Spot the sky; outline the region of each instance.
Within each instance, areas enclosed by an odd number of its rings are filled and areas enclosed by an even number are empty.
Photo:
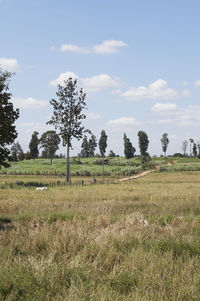
[[[196,141],[200,141],[200,37],[199,33],[200,23],[199,13],[200,9],[200,0],[170,0],[166,1],[154,0],[75,0],[0,0],[0,26],[1,30],[0,49],[0,68],[15,73],[11,78],[10,91],[13,95],[12,100],[15,106],[20,109],[20,117],[16,122],[18,134],[17,140],[26,152],[34,129],[41,134],[51,128],[45,124],[52,117],[51,99],[56,97],[57,86],[69,77],[77,78],[79,87],[83,88],[87,95],[86,101],[87,107],[85,126],[91,130],[99,140],[101,129],[105,130],[108,136],[107,155],[111,149],[117,154],[123,155],[123,133],[127,134],[139,155],[138,139],[137,134],[139,130],[145,131],[149,138],[149,154],[159,156],[162,152],[160,140],[163,133],[168,133],[170,142],[168,148],[168,154],[182,151],[182,140],[192,138]],[[72,155],[79,153],[81,142],[73,141]],[[58,153],[66,151],[61,147]]]

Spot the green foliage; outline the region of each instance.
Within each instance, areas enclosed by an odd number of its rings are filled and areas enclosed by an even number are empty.
[[[52,164],[52,160],[55,155],[56,151],[60,148],[58,146],[60,143],[60,139],[58,135],[57,135],[55,131],[48,131],[44,133],[43,133],[39,141],[41,145],[42,148],[44,148],[45,156],[51,160],[51,164]],[[43,155],[44,157],[44,152]]]
[[[12,161],[15,161],[20,160],[21,157],[23,157],[23,151],[19,143],[20,142],[18,142],[14,143],[11,147],[11,157]]]
[[[14,123],[19,117],[19,111],[18,109],[14,110],[13,103],[9,100],[11,100],[12,94],[8,92],[9,86],[8,88],[8,83],[10,76],[11,78],[11,73],[7,72],[3,72],[0,68],[0,166],[9,167],[9,163],[6,161],[11,158],[10,157],[10,152],[6,145],[8,145],[12,144],[17,136],[17,132]]]
[[[131,143],[129,138],[127,137],[125,133],[124,134],[123,138],[124,142],[124,153],[127,159],[133,158],[136,150],[132,145],[132,143]]]
[[[164,153],[166,158],[166,152],[168,147],[169,141],[168,134],[166,133],[165,132],[162,136],[161,141],[162,150]]]
[[[147,156],[148,155],[147,150],[148,150],[149,140],[147,134],[143,131],[139,131],[138,134],[138,142],[140,150],[140,153],[142,157],[145,156]]]
[[[101,134],[99,141],[99,148],[101,156],[104,157],[105,155],[106,150],[107,146],[107,136],[104,129],[103,131],[102,129]]]
[[[32,135],[31,140],[29,144],[30,156],[31,159],[35,159],[38,158],[39,152],[38,148],[39,142],[38,135],[40,134],[36,131],[34,131]]]

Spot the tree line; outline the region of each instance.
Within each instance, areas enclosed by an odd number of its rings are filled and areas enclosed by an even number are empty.
[[[67,159],[66,166],[66,178],[67,182],[71,182],[70,171],[70,150],[72,147],[72,139],[82,140],[81,151],[78,156],[87,158],[94,156],[97,145],[97,139],[91,131],[83,126],[83,122],[86,118],[85,112],[86,108],[86,96],[82,88],[78,89],[77,83],[76,79],[69,78],[65,80],[63,85],[58,85],[58,90],[56,93],[56,98],[49,101],[53,109],[52,118],[46,123],[55,126],[55,131],[48,131],[42,134],[40,138],[38,136],[39,134],[36,130],[32,135],[29,145],[29,151],[24,153],[19,143],[13,143],[17,136],[17,132],[14,123],[19,117],[19,109],[14,109],[11,99],[12,95],[8,92],[11,73],[0,70],[0,166],[9,167],[8,161],[13,160],[34,159],[39,157],[39,148],[43,148],[42,157],[50,159],[51,163],[53,159],[61,141],[66,148],[66,155]],[[148,135],[143,131],[138,131],[138,142],[142,164],[151,159],[148,152],[149,140]],[[184,140],[182,145],[183,155],[186,155],[188,142],[190,147],[190,156],[195,156],[200,155],[200,143],[196,143],[192,138],[188,140]],[[124,148],[124,152],[125,156],[128,160],[134,157],[136,150],[132,143],[125,132],[123,136]],[[102,130],[98,143],[100,154],[102,161],[103,175],[104,173],[104,161],[107,145],[107,136],[105,130]],[[167,150],[169,143],[168,133],[164,133],[161,138],[161,144],[164,155],[166,157]],[[109,154],[111,156],[117,156],[112,149]],[[10,150],[7,146],[12,145]],[[90,134],[90,138],[86,137]]]

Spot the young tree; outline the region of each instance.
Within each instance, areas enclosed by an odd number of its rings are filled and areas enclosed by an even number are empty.
[[[31,159],[35,159],[38,158],[39,154],[38,145],[39,145],[39,141],[38,137],[39,133],[36,131],[34,131],[32,135],[31,140],[29,144],[30,155]]]
[[[106,151],[107,145],[107,136],[104,129],[103,131],[102,129],[101,134],[99,141],[99,147],[100,153],[103,158],[102,163],[102,183],[104,183],[104,159]]]
[[[168,134],[166,133],[165,132],[162,136],[161,140],[162,150],[164,153],[166,159],[166,152],[168,147],[169,141]]]
[[[84,136],[83,139],[81,146],[81,151],[80,156],[83,158],[88,158],[89,156],[89,144],[87,138],[87,136]]]
[[[130,143],[130,139],[126,136],[125,132],[123,137],[124,143],[124,152],[126,159],[128,159],[133,158],[136,150],[133,146],[131,142]]]
[[[52,99],[50,102],[53,107],[53,115],[51,119],[47,124],[51,124],[55,126],[55,129],[59,129],[59,134],[63,140],[63,145],[67,147],[67,165],[66,180],[71,183],[70,170],[70,149],[72,146],[72,138],[81,139],[86,131],[82,125],[82,121],[87,117],[82,111],[86,109],[86,105],[85,101],[86,95],[81,88],[78,92],[77,84],[77,80],[70,78],[64,81],[64,86],[58,85],[58,90],[56,94],[58,99]]]
[[[182,144],[183,155],[186,156],[187,147],[188,145],[188,141],[186,140],[184,140]]]
[[[198,153],[198,157],[200,157],[200,142],[198,141],[197,140],[197,145]]]
[[[97,140],[95,136],[95,135],[92,134],[91,137],[88,142],[88,147],[89,157],[94,157],[96,146],[97,148]]]
[[[140,151],[141,156],[144,157],[148,156],[147,149],[148,151],[149,140],[147,135],[144,131],[140,131],[138,132],[138,136],[139,142],[138,140]]]
[[[39,141],[46,154],[47,158],[51,159],[50,160],[51,166],[52,164],[52,160],[55,155],[56,152],[59,148],[60,141],[60,137],[56,133],[55,131],[48,131],[44,133],[43,133]]]
[[[192,156],[192,146],[194,142],[194,139],[192,138],[189,139],[190,143],[190,159]]]
[[[11,166],[5,161],[10,159],[10,150],[6,146],[12,144],[17,136],[17,132],[14,123],[19,117],[19,110],[17,109],[15,110],[12,102],[10,102],[12,95],[12,94],[8,92],[9,88],[8,83],[10,76],[11,78],[11,73],[7,72],[5,72],[0,69],[0,169],[1,167],[2,166],[7,167]]]
[[[109,157],[116,157],[116,155],[113,150],[110,150],[109,155]]]
[[[197,157],[197,146],[195,142],[193,144],[193,156],[196,157]]]
[[[17,160],[18,162],[20,152],[23,152],[21,147],[19,143],[20,142],[18,142],[14,143],[11,147],[11,155],[12,161],[16,162]]]
[[[18,154],[18,159],[19,161],[23,161],[25,159],[25,155],[22,149],[21,149]]]

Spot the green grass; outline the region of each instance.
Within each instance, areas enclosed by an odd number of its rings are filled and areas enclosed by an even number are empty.
[[[29,187],[6,189],[0,189],[0,300],[94,300],[115,300],[119,301],[144,300],[172,300],[176,301],[200,299],[200,211],[199,206],[200,172],[171,172],[163,173],[155,172],[143,178],[118,184],[102,185],[72,186],[53,187],[46,191],[35,191],[34,187]],[[24,176],[0,175],[0,184],[16,181],[40,182],[42,178],[52,183],[57,177],[45,176]]]

